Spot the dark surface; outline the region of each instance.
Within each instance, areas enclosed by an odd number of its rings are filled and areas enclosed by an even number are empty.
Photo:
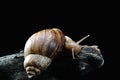
[[[0,33],[0,56],[18,52],[24,48],[24,45],[29,36],[35,32],[40,30],[42,29],[56,27],[60,28],[66,35],[70,36],[73,40],[77,41],[83,37],[89,34],[91,35],[90,37],[80,44],[95,45],[93,44],[98,45],[105,60],[105,63],[103,67],[97,71],[92,73],[85,77],[89,78],[86,80],[102,80],[112,78],[116,79],[117,75],[118,67],[119,59],[117,55],[119,53],[118,51],[118,47],[115,45],[118,45],[117,41],[118,41],[119,34],[117,31],[117,12],[116,8],[111,5],[101,4],[91,5],[87,6],[87,4],[83,6],[75,5],[76,6],[66,7],[60,7],[63,5],[59,5],[59,8],[55,9],[53,7],[50,9],[45,8],[46,5],[42,6],[42,9],[37,6],[34,7],[29,5],[30,6],[25,7],[26,4],[22,5],[18,5],[16,4],[14,5],[6,4],[1,7],[0,22],[0,28],[1,26]],[[5,5],[8,6],[9,7],[5,7]]]
[[[79,54],[78,53],[78,57],[76,56],[74,60],[71,55],[68,54],[66,50],[64,50],[55,58],[54,59],[48,68],[42,72],[41,73],[41,74],[35,76],[30,80],[70,80],[68,79],[74,80],[78,79],[78,80],[83,78],[85,80],[89,78],[84,77],[90,74],[96,70],[98,70],[103,66],[104,62],[103,56],[102,56],[100,51],[97,47],[91,46],[83,46]],[[11,55],[0,57],[0,78],[3,78],[0,80],[29,80],[25,71],[24,66],[23,68],[23,63],[24,59],[23,52],[19,52]],[[5,75],[7,76],[4,76]]]

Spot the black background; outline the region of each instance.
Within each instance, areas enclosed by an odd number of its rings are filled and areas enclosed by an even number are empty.
[[[117,26],[118,28],[117,21],[117,12],[116,7],[113,7],[113,5],[99,4],[91,4],[87,5],[87,4],[81,6],[80,4],[65,4],[61,4],[49,5],[47,4],[40,6],[42,4],[26,4],[28,3],[22,4],[18,4],[20,3],[14,4],[9,4],[9,3],[2,6],[1,5],[0,24],[0,56],[8,55],[11,54],[16,53],[24,49],[24,47],[25,43],[29,36],[30,36],[35,32],[43,29],[56,27],[61,29],[66,35],[70,36],[73,40],[77,41],[88,34],[91,35],[90,37],[81,43],[81,45],[98,45],[105,60],[103,67],[88,76],[89,80],[100,80],[112,78],[116,79],[117,75],[118,65],[119,62],[116,62],[119,56],[117,58],[116,56],[118,52],[118,44],[117,42],[119,35],[117,31]]]

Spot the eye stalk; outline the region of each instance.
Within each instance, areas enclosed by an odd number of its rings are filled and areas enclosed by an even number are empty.
[[[84,37],[83,38],[76,42],[71,39],[70,37],[66,36],[65,37],[66,41],[65,44],[65,48],[72,52],[73,59],[75,59],[75,55],[76,55],[80,52],[81,48],[81,45],[79,45],[80,43],[90,36],[91,35],[88,35]]]

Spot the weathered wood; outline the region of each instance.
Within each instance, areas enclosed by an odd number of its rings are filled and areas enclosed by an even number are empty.
[[[101,50],[96,47],[98,46],[83,46],[82,50],[81,51],[78,55],[77,57],[76,55],[76,59],[74,59],[70,56],[66,54],[67,53],[63,51],[63,54],[60,54],[52,63],[47,69],[47,70],[42,73],[41,74],[37,76],[32,78],[31,80],[62,80],[73,79],[71,80],[81,79],[81,75],[84,75],[99,68],[104,64],[104,60],[102,55],[100,51]],[[23,56],[23,52],[19,52],[14,54],[3,56],[4,57],[0,57],[0,80],[30,80],[27,77],[27,75],[24,69],[23,64],[24,59]]]

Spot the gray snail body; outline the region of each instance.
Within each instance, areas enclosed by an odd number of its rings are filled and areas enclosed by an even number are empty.
[[[79,45],[80,41],[77,43],[67,36],[65,36],[63,32],[59,29],[57,28],[53,28],[51,29],[47,29],[39,31],[30,36],[26,42],[24,49],[24,67],[26,71],[27,75],[28,73],[28,78],[32,78],[34,76],[39,74],[43,71],[50,65],[52,61],[62,50],[64,48],[69,50],[72,51],[73,55],[73,59],[74,57],[75,59],[74,54],[76,54],[81,51],[81,46]]]

